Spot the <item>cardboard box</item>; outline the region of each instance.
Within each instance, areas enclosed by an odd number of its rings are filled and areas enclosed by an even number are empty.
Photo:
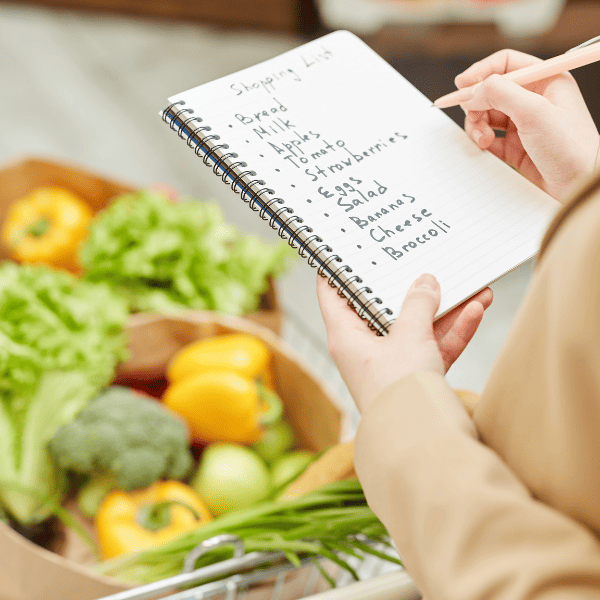
[[[343,412],[321,382],[315,378],[294,352],[271,331],[243,318],[197,312],[181,317],[171,317],[143,314],[133,315],[127,328],[130,339],[131,358],[118,369],[116,381],[122,383],[131,382],[139,378],[146,381],[163,374],[170,358],[182,347],[198,339],[233,332],[244,332],[257,336],[270,347],[276,389],[284,403],[285,417],[295,432],[298,447],[319,452],[345,438],[349,425]],[[94,573],[89,566],[92,561],[91,554],[79,539],[70,532],[57,548],[58,553],[36,546],[0,522],[0,600],[94,600],[132,587]],[[286,584],[283,598],[301,597],[303,588],[302,583],[308,576],[308,569],[294,574]],[[272,597],[273,585],[263,585],[251,594],[254,600],[266,600]]]
[[[104,177],[71,164],[56,162],[38,158],[27,158],[20,160],[15,160],[0,167],[0,229],[3,224],[10,206],[13,202],[29,193],[38,187],[51,185],[69,189],[88,202],[94,212],[98,212],[108,205],[113,198],[119,195],[133,192],[136,188],[129,184]],[[250,319],[279,333],[282,326],[284,315],[278,301],[274,282],[270,281],[268,291],[262,296],[258,311],[245,315]],[[10,257],[10,250],[0,241],[0,261]]]

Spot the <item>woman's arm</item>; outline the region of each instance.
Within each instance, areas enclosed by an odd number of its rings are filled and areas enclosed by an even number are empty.
[[[389,531],[411,576],[426,598],[440,600],[583,600],[600,598],[600,545],[590,531],[571,518],[535,500],[524,485],[495,453],[480,442],[471,423],[444,418],[442,407],[457,401],[441,374],[420,372],[405,377],[382,392],[362,416],[355,441],[355,467],[370,505]]]

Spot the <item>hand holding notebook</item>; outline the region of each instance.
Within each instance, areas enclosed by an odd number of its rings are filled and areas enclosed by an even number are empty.
[[[461,128],[440,111],[431,109],[431,102],[354,35],[338,31],[255,66],[173,96],[162,117],[215,172],[319,270],[378,332],[384,333],[395,316],[411,283],[423,272],[435,274],[443,291],[438,317],[536,253],[544,230],[558,203],[492,155],[477,148]]]

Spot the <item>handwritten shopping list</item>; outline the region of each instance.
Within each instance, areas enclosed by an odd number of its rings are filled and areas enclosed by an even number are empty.
[[[328,246],[396,315],[409,285],[423,272],[434,273],[442,285],[441,314],[536,253],[547,223],[556,210],[557,203],[493,156],[477,148],[464,132],[398,73],[352,34],[338,31],[264,63],[174,96],[170,102],[184,101],[211,131],[206,131],[238,165],[239,170],[264,183],[269,198],[281,198],[293,212],[286,216]]]

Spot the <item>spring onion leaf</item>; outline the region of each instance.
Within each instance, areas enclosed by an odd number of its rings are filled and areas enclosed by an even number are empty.
[[[292,564],[296,564],[295,558],[325,557],[357,577],[355,569],[344,559],[344,555],[364,557],[370,544],[384,542],[388,537],[387,531],[368,506],[358,480],[347,480],[325,486],[304,496],[287,501],[266,501],[253,506],[227,513],[163,546],[116,558],[95,566],[97,572],[125,581],[139,583],[148,583],[180,572],[187,554],[202,541],[221,534],[234,534],[244,541],[245,551],[284,552]],[[217,562],[231,556],[231,550],[226,554],[220,549],[205,554],[196,562],[196,568]],[[375,556],[394,562],[400,562],[395,558],[379,552]]]

